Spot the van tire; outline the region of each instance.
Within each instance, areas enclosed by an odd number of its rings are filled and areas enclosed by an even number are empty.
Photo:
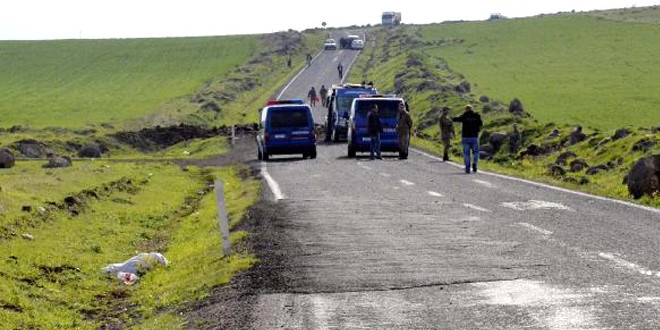
[[[258,149],[258,160],[263,160],[263,156],[262,155],[261,150]]]
[[[262,154],[262,158],[264,161],[268,161],[269,159],[269,155],[265,150]]]
[[[348,146],[348,157],[351,158],[355,158],[356,156],[356,151],[352,144],[349,143]]]
[[[339,134],[336,129],[334,129],[332,134],[332,138],[333,142],[338,143],[340,139],[339,138]]]
[[[310,159],[315,159],[317,157],[317,153],[316,148],[314,148],[309,155]]]

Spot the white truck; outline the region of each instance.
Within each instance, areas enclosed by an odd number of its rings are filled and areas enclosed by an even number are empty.
[[[382,25],[385,26],[395,26],[400,24],[401,22],[401,12],[383,12],[382,17]]]

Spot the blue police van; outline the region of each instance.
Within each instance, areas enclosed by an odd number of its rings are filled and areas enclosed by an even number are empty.
[[[260,126],[257,134],[258,158],[260,160],[268,161],[271,155],[302,154],[302,158],[316,158],[317,154],[316,147],[316,138],[314,128],[314,122],[311,108],[301,100],[274,100],[268,102],[266,106],[260,110]]]
[[[377,90],[371,85],[345,83],[332,86],[330,92],[330,99],[328,103],[328,115],[326,118],[326,141],[331,141],[338,142],[347,138],[349,113],[351,105],[354,99],[363,95],[373,95],[378,94]]]
[[[350,110],[350,114],[348,124],[348,157],[356,157],[357,152],[370,152],[370,136],[368,130],[368,112],[375,104],[378,108],[378,113],[380,117],[383,130],[381,137],[381,151],[399,152],[402,158],[398,143],[398,135],[396,130],[399,105],[406,102],[404,99],[393,95],[382,95],[364,96],[354,99]]]

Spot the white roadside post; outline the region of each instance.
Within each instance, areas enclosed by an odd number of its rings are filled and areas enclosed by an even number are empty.
[[[235,125],[232,125],[231,130],[231,145],[233,146],[235,142]]]
[[[231,255],[231,246],[229,238],[229,228],[228,219],[224,196],[224,182],[221,180],[217,180],[215,183],[215,189],[217,193],[217,205],[219,225],[221,231],[223,254],[227,257]]]

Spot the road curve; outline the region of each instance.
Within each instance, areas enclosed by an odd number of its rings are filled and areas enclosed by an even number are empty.
[[[347,158],[346,144],[320,144],[317,159],[305,160],[280,156],[261,164],[267,198],[276,201],[281,222],[271,228],[279,241],[269,246],[268,254],[287,255],[287,267],[273,267],[281,285],[262,289],[252,302],[250,329],[660,329],[660,215],[660,211],[488,173],[465,174],[459,165],[442,161],[421,151],[412,151],[408,160],[400,160],[392,153],[383,160],[369,161],[367,157]],[[323,51],[283,92],[283,97],[303,97],[311,86],[329,85],[338,81],[335,63],[353,61],[356,51]],[[317,106],[316,121],[322,123],[323,109]]]

